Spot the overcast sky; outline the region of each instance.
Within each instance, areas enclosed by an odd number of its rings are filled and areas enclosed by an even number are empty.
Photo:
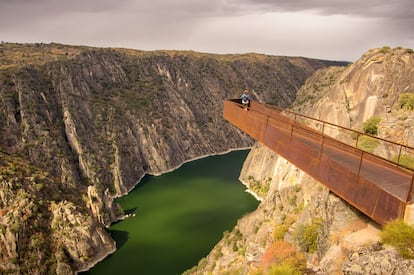
[[[239,53],[254,52],[275,55],[300,56],[325,59],[355,61],[370,49],[385,46],[395,47],[399,46],[414,49],[414,0],[408,0],[171,0],[0,0],[0,40],[7,42],[53,42],[67,44],[106,47],[121,47],[145,50],[174,49],[214,53]]]

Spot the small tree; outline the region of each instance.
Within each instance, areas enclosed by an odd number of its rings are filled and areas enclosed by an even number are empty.
[[[377,135],[378,133],[378,125],[381,120],[381,118],[377,116],[374,116],[364,122],[363,125],[363,129],[364,133],[373,135]]]

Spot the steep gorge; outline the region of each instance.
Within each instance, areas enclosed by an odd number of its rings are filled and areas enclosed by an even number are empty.
[[[256,99],[286,107],[292,103],[297,90],[314,71],[320,68],[341,63],[301,58],[278,57],[253,54],[243,55],[215,55],[190,52],[163,51],[147,52],[122,49],[103,49],[52,44],[17,44],[1,43],[0,48],[0,146],[2,151],[0,161],[0,271],[18,274],[33,272],[38,274],[51,273],[67,274],[86,269],[115,249],[115,244],[102,228],[122,217],[123,213],[119,206],[113,204],[113,199],[130,191],[144,174],[159,174],[175,168],[186,161],[206,155],[219,153],[252,145],[252,140],[222,119],[223,99],[237,97],[243,89],[249,88]]]

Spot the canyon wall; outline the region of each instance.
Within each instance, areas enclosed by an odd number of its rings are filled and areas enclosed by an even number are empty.
[[[160,174],[175,168],[186,161],[203,156],[251,146],[254,141],[222,119],[223,99],[239,97],[243,89],[250,89],[254,98],[284,107],[292,103],[297,90],[314,71],[320,68],[341,63],[301,58],[268,56],[255,54],[237,55],[217,55],[175,51],[162,51],[148,52],[124,49],[108,49],[68,46],[57,44],[19,44],[1,43],[0,48],[0,170],[0,271],[18,274],[32,272],[38,274],[51,273],[68,274],[89,268],[115,249],[115,243],[103,228],[123,217],[123,211],[113,200],[131,190],[145,174]]]

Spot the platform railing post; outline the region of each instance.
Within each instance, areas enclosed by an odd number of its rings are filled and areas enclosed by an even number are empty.
[[[322,126],[322,130],[321,132],[322,138],[320,150],[319,159],[320,162],[323,153],[324,143],[325,136],[324,134],[324,130],[325,124],[323,121]]]
[[[266,121],[262,134],[262,142],[266,141],[265,140],[265,135],[268,125],[269,118],[269,114],[266,114]]]
[[[359,137],[360,135],[361,134],[357,133],[357,139],[356,137],[357,140],[356,141],[355,148],[358,148]]]
[[[362,151],[361,150],[361,154],[359,166],[357,176],[357,184],[359,181],[360,173],[362,165],[363,157],[364,152]]]
[[[400,158],[402,149],[402,145],[400,145],[398,157],[398,158],[397,162],[399,166],[400,163]]]

